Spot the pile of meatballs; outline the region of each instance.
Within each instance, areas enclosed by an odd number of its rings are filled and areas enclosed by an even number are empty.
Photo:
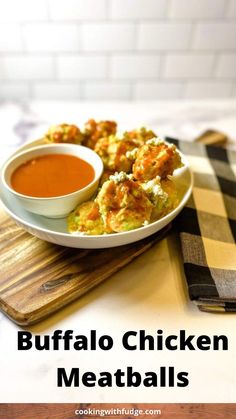
[[[125,232],[145,226],[165,216],[178,205],[179,199],[172,175],[175,170],[183,166],[180,155],[174,144],[167,143],[161,139],[151,130],[144,128],[128,131],[118,135],[116,121],[97,121],[90,119],[81,131],[76,125],[63,124],[51,127],[44,137],[47,142],[81,144],[94,150],[102,159],[104,166],[104,170],[96,196],[91,200],[80,204],[68,217],[68,231],[73,234],[98,235]]]

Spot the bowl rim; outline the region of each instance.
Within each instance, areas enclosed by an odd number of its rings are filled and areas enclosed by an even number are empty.
[[[84,192],[93,186],[100,178],[103,172],[104,168],[103,162],[99,155],[93,150],[79,144],[64,143],[66,144],[58,143],[53,143],[49,144],[44,144],[28,148],[14,155],[7,160],[4,164],[1,170],[1,179],[4,186],[8,191],[17,197],[23,198],[27,200],[44,201],[60,200],[63,199],[70,198]],[[6,174],[7,170],[12,163],[19,158],[32,152],[36,150],[46,150],[50,148],[69,148],[73,149],[75,147],[81,150],[82,149],[86,149],[86,152],[93,154],[97,158],[98,164],[101,164],[97,171],[92,163],[89,164],[93,167],[95,173],[95,177],[89,184],[82,188],[68,194],[58,196],[46,197],[36,197],[22,194],[16,191],[10,186],[6,180]],[[71,155],[79,157],[74,153],[71,153]],[[83,161],[83,156],[80,157]],[[14,169],[16,170],[18,166]]]

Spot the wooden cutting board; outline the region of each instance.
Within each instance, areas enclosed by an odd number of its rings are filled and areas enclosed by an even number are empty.
[[[170,228],[169,226],[152,236],[136,243],[115,248],[96,250],[87,250],[62,247],[41,240],[29,234],[19,227],[7,216],[0,209],[0,309],[15,322],[21,325],[30,325],[39,321],[89,291],[148,249],[165,235]]]

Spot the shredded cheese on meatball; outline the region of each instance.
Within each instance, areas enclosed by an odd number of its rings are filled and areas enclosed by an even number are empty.
[[[169,198],[167,193],[163,191],[163,190],[160,183],[160,178],[158,175],[156,178],[151,180],[147,182],[142,184],[142,187],[145,191],[150,197],[151,200],[154,205],[157,205],[160,197],[163,203],[167,203],[168,199]]]
[[[151,145],[157,146],[161,145],[165,143],[165,141],[159,137],[155,138],[157,137],[153,137],[152,139],[147,140],[146,144]]]
[[[113,181],[117,184],[118,184],[125,181],[126,180],[131,180],[133,179],[133,175],[132,174],[128,174],[122,171],[121,172],[117,172],[113,175],[112,175],[108,178]]]
[[[138,149],[137,147],[133,149],[134,150],[128,151],[126,153],[126,157],[130,160],[135,160],[137,155]]]

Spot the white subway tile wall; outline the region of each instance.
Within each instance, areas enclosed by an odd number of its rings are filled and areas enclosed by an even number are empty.
[[[182,23],[162,22],[160,23],[141,23],[138,27],[137,41],[137,45],[139,50],[150,50],[154,52],[156,51],[181,50],[187,50],[190,46],[190,41],[191,37],[192,27],[191,23]]]
[[[224,14],[225,7],[226,3],[225,0],[170,0],[170,3],[168,13],[168,17],[175,19],[214,19],[221,18]]]
[[[63,80],[78,80],[82,79],[84,80],[101,79],[105,79],[107,75],[107,56],[97,55],[84,56],[79,54],[77,55],[61,55],[56,58],[56,65],[58,72],[58,79]]]
[[[166,82],[138,82],[134,89],[134,98],[138,100],[152,100],[157,98],[160,99],[178,99],[183,97],[184,89],[184,83],[178,82]]]
[[[26,51],[29,52],[77,52],[80,46],[79,43],[79,30],[78,26],[74,23],[66,23],[68,24],[60,23],[38,23],[34,24],[26,24],[22,29],[22,33],[23,41]]]
[[[81,94],[81,89],[79,85],[78,84],[74,85],[74,83],[72,83],[66,82],[68,83],[63,82],[59,84],[55,82],[35,82],[33,85],[33,96],[40,100],[62,100],[60,99],[67,100],[65,99],[74,100],[80,98]]]
[[[91,21],[89,20],[96,21],[102,19],[106,19],[107,13],[107,0],[48,0],[49,6],[49,15],[52,20],[59,21]],[[37,0],[35,1],[41,1]]]
[[[192,78],[204,78],[211,77],[214,64],[215,58],[213,54],[204,54],[182,53],[180,54],[167,54],[164,61],[163,70],[163,77],[168,78],[176,79],[177,78],[181,79],[183,78],[187,79]]]
[[[47,79],[48,80],[53,79],[55,71],[54,70],[54,64],[53,57],[49,56],[37,55],[17,54],[19,55],[14,55],[0,56],[0,67],[2,70],[2,77],[3,81],[6,80],[18,81],[25,80],[23,81],[32,80],[43,80]]]
[[[47,7],[47,0],[38,0],[34,1],[30,0],[19,0],[21,1],[13,0],[0,0],[0,22],[25,22],[30,21],[34,22],[47,20],[48,16]]]
[[[22,51],[23,47],[23,43],[21,37],[21,30],[20,25],[8,24],[4,23],[4,24],[0,23],[0,52],[4,54],[7,53],[13,52]]]
[[[196,50],[216,50],[220,51],[229,49],[236,50],[236,21],[223,22],[219,20],[220,21],[214,22],[209,21],[202,23],[196,24],[195,32],[193,39],[193,48]]]
[[[236,18],[236,4],[235,0],[229,0],[228,9],[227,7],[227,12],[226,16],[229,18]]]
[[[0,0],[0,100],[52,99],[57,100],[142,100],[168,99],[223,98],[236,97],[236,0],[6,0]]]
[[[110,58],[111,62],[110,67],[110,74],[112,78],[117,79],[131,80],[148,79],[154,79],[159,76],[160,62],[160,56],[156,55],[134,54],[128,55],[117,55]]]
[[[232,83],[227,81],[223,82],[217,82],[209,80],[209,81],[200,82],[196,81],[197,82],[191,82],[187,83],[186,98],[193,99],[201,99],[206,97],[209,98],[222,98],[229,97],[230,93],[232,89]]]
[[[131,87],[129,83],[118,82],[112,81],[106,81],[104,82],[95,82],[85,83],[84,88],[83,95],[85,99],[92,100],[131,100]]]
[[[218,66],[217,66],[216,70],[216,74],[218,78],[235,78],[236,66],[236,54],[231,54],[222,54],[219,58]]]
[[[81,27],[82,49],[84,52],[89,51],[97,52],[102,51],[112,52],[117,51],[131,51],[135,49],[136,34],[135,33],[135,24],[131,23],[115,22],[102,22],[100,23],[84,23]]]
[[[1,84],[0,93],[0,99],[20,100],[23,98],[28,99],[30,98],[30,89],[29,84],[21,82],[19,83],[12,83],[6,82],[3,84]]]
[[[110,0],[111,6],[111,11],[109,16],[113,19],[132,20],[130,21],[137,19],[141,20],[146,19],[158,19],[165,18],[166,13],[166,4],[167,4],[166,0]]]

